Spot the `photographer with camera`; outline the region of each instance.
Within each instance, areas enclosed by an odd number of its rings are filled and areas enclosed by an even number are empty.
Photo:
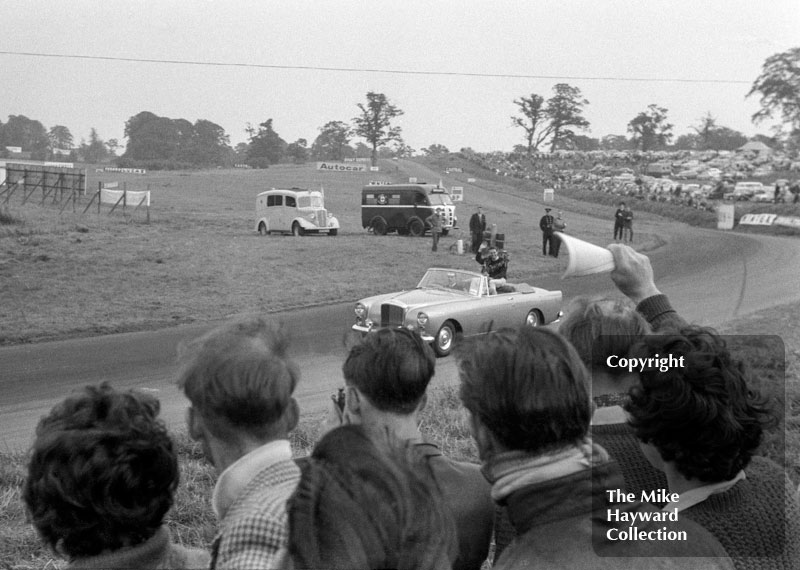
[[[456,570],[479,569],[487,557],[493,529],[494,507],[490,494],[490,487],[477,464],[453,461],[445,457],[436,445],[425,442],[419,428],[420,415],[427,401],[426,391],[435,370],[435,356],[430,346],[415,332],[401,329],[383,329],[365,336],[363,340],[351,349],[343,367],[345,382],[343,409],[339,409],[340,394],[334,395],[328,427],[333,427],[337,424],[358,424],[375,439],[385,438],[387,434],[412,444],[417,452],[425,458],[442,493],[445,503],[456,523],[459,546],[458,558],[452,567]]]

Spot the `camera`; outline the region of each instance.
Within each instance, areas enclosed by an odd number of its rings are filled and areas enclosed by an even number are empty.
[[[331,398],[337,406],[342,413],[345,407],[345,392],[344,388],[339,388],[336,394],[331,395]]]

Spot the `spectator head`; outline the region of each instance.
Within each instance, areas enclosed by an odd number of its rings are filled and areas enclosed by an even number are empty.
[[[165,426],[158,418],[159,401],[151,395],[134,391],[118,392],[105,383],[98,386],[89,386],[55,406],[38,424],[23,492],[23,498],[34,526],[45,543],[56,552],[68,559],[82,558],[137,545],[152,537],[161,526],[165,515],[170,508],[179,479],[177,452]]]
[[[623,201],[619,202],[619,207],[623,207],[623,209],[626,205],[627,204]]]
[[[627,368],[607,367],[607,358],[612,355],[627,357],[643,336],[651,333],[651,327],[644,317],[638,312],[630,300],[623,298],[608,298],[590,299],[586,297],[578,297],[573,300],[565,311],[566,315],[561,321],[558,330],[576,349],[583,363],[592,374],[603,373],[617,378],[628,375]]]
[[[587,436],[592,410],[588,390],[588,374],[577,352],[564,337],[547,329],[525,327],[515,330],[506,329],[495,333],[469,339],[462,343],[457,355],[461,383],[460,398],[471,416],[471,424],[483,459],[495,451],[518,450],[537,455],[579,443]],[[483,428],[490,433],[491,442],[482,437]]]
[[[381,412],[403,415],[412,414],[423,404],[427,389],[435,370],[435,356],[431,348],[417,333],[403,328],[398,329],[382,329],[368,335],[358,344],[351,348],[343,366],[343,374],[348,388],[355,388],[361,397],[365,397],[374,408]],[[348,403],[353,402],[348,389]]]
[[[641,385],[631,389],[631,401],[625,406],[630,415],[630,423],[640,441],[646,445],[646,456],[653,458],[653,449],[658,452],[655,463],[658,468],[661,462],[673,462],[678,472],[687,479],[710,483],[729,480],[746,467],[761,441],[764,428],[774,420],[771,411],[759,394],[749,388],[744,364],[730,355],[723,339],[710,328],[689,326],[674,334],[647,336],[643,342],[647,356],[660,355],[683,359],[684,367],[672,367],[664,373],[657,368],[645,369],[640,375]]]
[[[221,467],[210,447],[211,439],[236,448],[246,441],[256,445],[283,438],[296,426],[299,415],[293,393],[299,377],[298,366],[287,356],[288,340],[281,326],[257,317],[249,317],[218,327],[180,349],[181,368],[178,383],[190,402],[187,420],[190,435],[203,444],[204,450],[218,469]]]
[[[324,436],[316,446],[304,469],[298,486],[288,505],[289,529],[289,551],[294,568],[368,569],[387,568],[412,570],[450,568],[457,555],[457,541],[454,521],[442,498],[427,462],[415,453],[413,446],[386,439],[372,440],[361,426],[347,425],[335,429]]]

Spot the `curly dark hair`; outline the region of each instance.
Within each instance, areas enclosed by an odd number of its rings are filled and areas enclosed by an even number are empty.
[[[731,356],[724,340],[711,328],[688,325],[675,334],[646,336],[642,342],[646,355],[684,357],[684,367],[674,367],[662,373],[658,368],[644,370],[640,376],[642,384],[630,390],[631,399],[626,408],[630,415],[630,423],[639,439],[656,447],[665,461],[674,463],[683,476],[709,483],[729,480],[746,467],[761,442],[764,429],[775,421],[773,411],[765,398],[748,386],[747,371],[743,363]]]
[[[39,422],[23,492],[23,498],[33,523],[43,540],[55,551],[71,559],[90,556],[138,544],[152,537],[160,527],[173,502],[173,496],[179,481],[179,470],[176,449],[163,422],[157,418],[160,407],[158,400],[149,394],[135,391],[118,392],[104,382],[98,386],[87,386],[82,392],[59,403]]]
[[[568,446],[579,442],[587,435],[592,412],[589,391],[588,373],[574,347],[561,334],[542,328],[523,327],[517,330],[506,329],[490,334],[465,340],[457,351],[457,359],[461,380],[460,397],[464,405],[507,449],[539,453]]]

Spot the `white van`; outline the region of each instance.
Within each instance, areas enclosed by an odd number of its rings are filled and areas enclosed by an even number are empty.
[[[338,219],[325,209],[323,193],[299,188],[283,189],[273,189],[258,194],[256,202],[256,213],[255,230],[264,235],[275,233],[290,233],[297,236],[313,233],[327,233],[330,237],[338,234],[339,224]]]
[[[758,182],[736,182],[733,192],[725,193],[722,199],[738,201],[748,200],[756,194],[762,193],[765,189],[762,183]]]

